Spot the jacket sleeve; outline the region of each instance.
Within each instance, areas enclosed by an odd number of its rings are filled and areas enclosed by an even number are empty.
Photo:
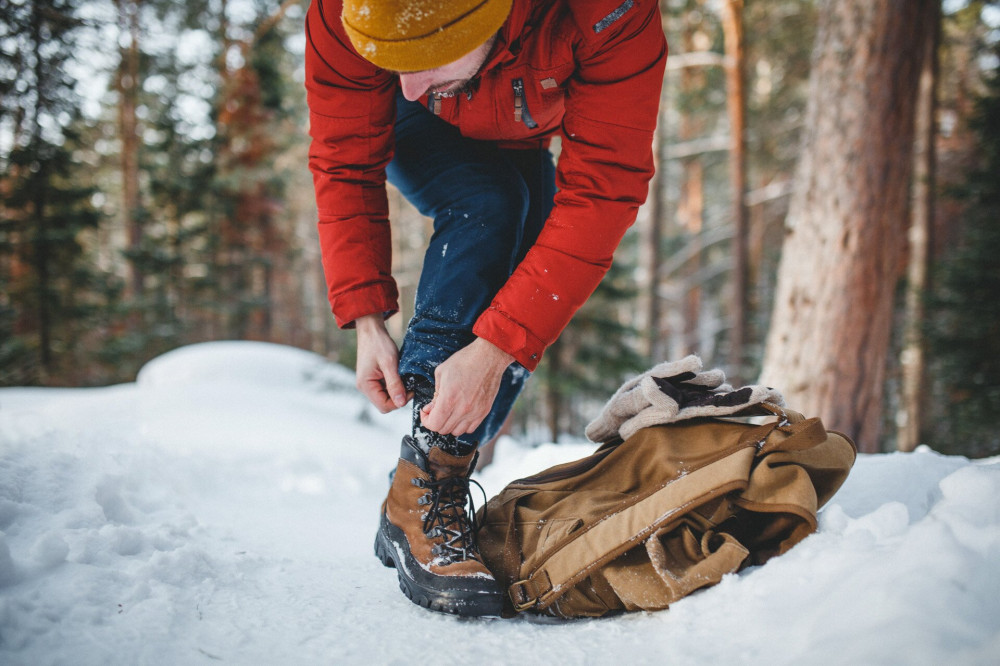
[[[392,155],[395,78],[359,57],[342,29],[340,0],[313,0],[306,17],[306,86],[310,117],[309,165],[313,175],[318,212],[318,229],[329,300],[338,325],[345,328],[360,316],[377,313],[387,316],[398,311],[398,291],[391,274],[391,244],[384,170]]]
[[[568,86],[562,130],[562,150],[557,169],[555,206],[533,248],[476,323],[474,333],[512,354],[526,368],[535,369],[544,349],[558,337],[576,311],[589,298],[611,265],[613,254],[646,197],[648,182],[653,174],[652,141],[656,123],[667,50],[657,3],[652,0],[630,0],[597,14],[594,6],[608,3],[580,3],[583,8],[574,10],[580,38],[575,46],[578,67]]]

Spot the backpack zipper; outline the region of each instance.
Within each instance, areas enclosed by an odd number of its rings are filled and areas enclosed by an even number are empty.
[[[512,80],[512,84],[514,95],[514,118],[515,122],[523,122],[525,126],[531,129],[537,128],[537,123],[533,120],[528,107],[524,91],[523,79],[517,78]]]
[[[616,446],[598,449],[595,453],[582,459],[565,465],[554,471],[544,472],[512,481],[510,485],[534,485],[547,483],[564,479],[583,473],[593,468],[605,458]]]

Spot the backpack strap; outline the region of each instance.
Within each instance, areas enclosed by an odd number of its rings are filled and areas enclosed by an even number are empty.
[[[743,446],[722,458],[676,479],[634,504],[595,523],[548,557],[527,578],[510,584],[508,591],[515,610],[519,612],[531,608],[544,609],[570,588],[604,565],[653,534],[666,524],[706,501],[744,487],[757,449],[751,444]]]

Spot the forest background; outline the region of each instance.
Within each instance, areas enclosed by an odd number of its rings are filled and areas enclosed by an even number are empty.
[[[951,0],[660,0],[670,48],[655,149],[657,171],[648,199],[601,287],[547,354],[508,426],[531,443],[576,436],[623,379],[660,361],[695,353],[739,383],[761,379],[783,390],[792,408],[821,415],[828,426],[852,434],[864,451],[909,450],[923,443],[945,452],[984,457],[1000,450],[1000,2]],[[309,349],[353,368],[355,335],[336,328],[327,303],[316,235],[303,69],[303,0],[0,0],[0,386],[93,386],[132,381],[144,362],[181,345],[220,339],[264,340]],[[408,318],[430,225],[391,189],[395,273],[404,311],[389,321],[398,340]]]

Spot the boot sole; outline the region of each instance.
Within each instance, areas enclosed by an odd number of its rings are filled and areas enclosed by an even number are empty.
[[[408,543],[402,531],[390,522],[383,513],[374,544],[375,554],[385,567],[396,568],[400,589],[412,602],[429,610],[469,617],[500,617],[503,606],[502,595],[495,582],[482,578],[447,576],[439,576],[429,572],[420,565],[410,552]]]

